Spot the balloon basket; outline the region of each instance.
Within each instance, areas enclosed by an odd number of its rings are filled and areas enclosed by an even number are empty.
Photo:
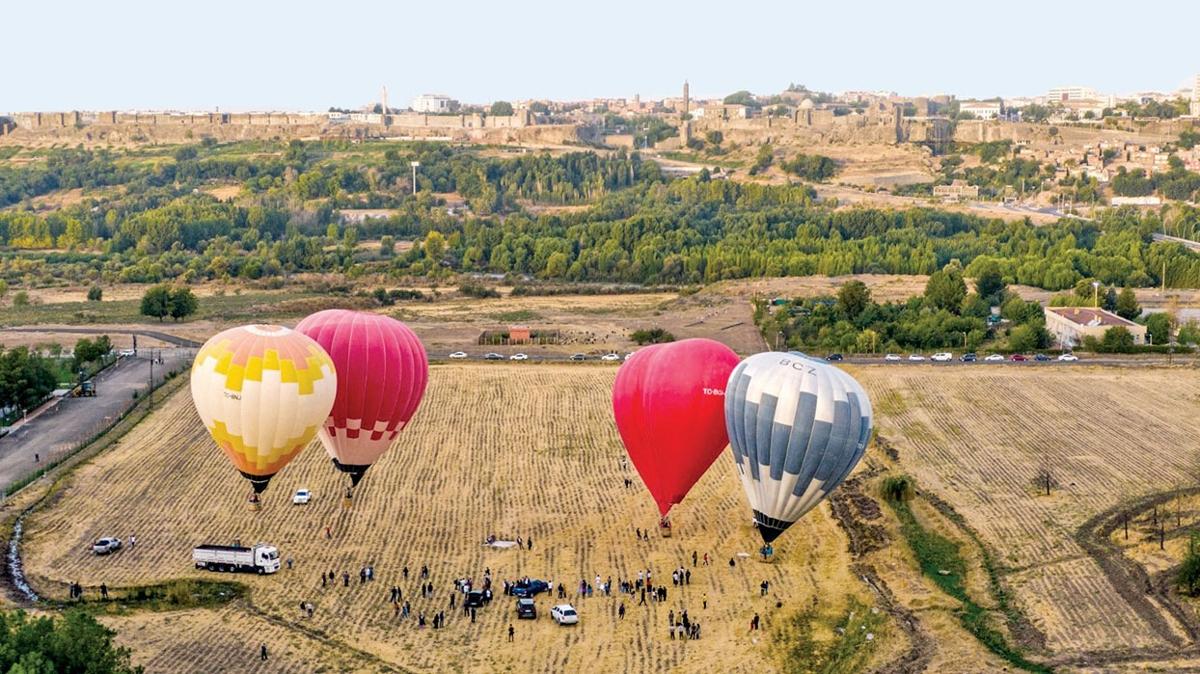
[[[672,528],[671,524],[668,520],[664,519],[659,523],[659,533],[662,538],[670,538],[672,535]]]

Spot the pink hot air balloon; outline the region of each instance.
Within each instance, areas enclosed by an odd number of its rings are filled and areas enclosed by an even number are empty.
[[[318,434],[336,468],[349,474],[353,485],[357,485],[365,472],[390,446],[414,414],[424,394],[428,377],[428,361],[423,345],[415,334],[403,323],[382,315],[344,310],[326,310],[308,316],[295,328],[321,345],[333,360],[338,378],[337,392],[332,411]]]
[[[620,368],[613,387],[613,408],[618,429],[634,466],[654,498],[664,519],[671,506],[678,504],[728,444],[724,408],[726,381],[740,359],[727,346],[709,339],[689,339],[677,342],[651,346],[639,350]]]

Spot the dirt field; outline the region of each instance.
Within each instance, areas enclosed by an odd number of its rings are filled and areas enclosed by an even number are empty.
[[[186,576],[207,576],[190,568],[190,548],[198,543],[270,540],[296,567],[271,577],[246,576],[254,606],[273,618],[316,630],[337,642],[350,643],[396,666],[421,671],[690,671],[755,672],[772,669],[764,632],[749,634],[746,625],[756,611],[771,625],[776,597],[791,611],[816,596],[833,613],[849,593],[870,600],[862,583],[849,571],[843,536],[824,511],[815,511],[781,540],[779,562],[769,566],[737,555],[756,552],[759,544],[728,456],[723,456],[678,510],[674,538],[635,543],[633,527],[653,527],[657,512],[641,488],[624,488],[623,452],[612,423],[608,397],[615,369],[565,366],[488,367],[435,366],[425,404],[399,445],[364,479],[352,510],[344,510],[338,498],[342,484],[319,447],[312,447],[274,480],[261,513],[245,509],[245,485],[203,434],[185,391],[175,396],[156,416],[121,440],[119,446],[79,470],[53,507],[28,522],[27,565],[40,588],[62,596],[69,581],[118,586]],[[197,671],[182,654],[200,631],[215,630],[213,639],[225,642],[220,661],[231,671],[259,641],[283,638],[232,606],[217,613],[123,618],[113,624],[137,626],[121,639],[157,671]],[[514,621],[510,599],[501,597],[479,612],[476,625],[447,606],[454,577],[481,577],[487,567],[498,581],[528,574],[566,584],[583,618],[576,628],[558,628],[549,619],[550,599],[539,597],[539,621]],[[637,598],[575,597],[580,578],[632,578],[646,568],[662,583],[679,564],[692,570],[692,584],[681,590],[668,583],[668,602],[638,607]],[[399,583],[416,614],[448,610],[448,628],[437,632],[394,618],[387,597],[390,584]],[[703,625],[704,637],[695,643],[667,639],[667,612],[684,608]],[[85,552],[88,541],[105,533],[138,536],[138,546],[106,559]],[[490,532],[504,538],[533,538],[533,551],[495,550],[480,544]],[[435,598],[421,599],[414,573],[428,563]],[[321,588],[321,571],[350,572],[352,586]],[[302,486],[314,489],[317,500],[305,508],[290,505],[290,491]],[[374,563],[378,580],[360,585],[357,570]],[[710,554],[713,565],[691,567],[691,551]],[[312,621],[299,615],[301,600],[317,605]],[[772,582],[771,598],[759,598],[758,585],[764,578]],[[517,626],[516,645],[505,643],[508,623]],[[616,617],[621,601],[630,612],[623,622]],[[406,564],[414,575],[406,582],[400,572]],[[324,540],[324,526],[332,527],[333,540]]]

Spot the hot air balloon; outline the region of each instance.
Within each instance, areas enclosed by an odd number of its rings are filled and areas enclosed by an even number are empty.
[[[728,443],[724,419],[725,383],[738,361],[737,355],[725,345],[708,339],[688,339],[677,342],[650,346],[637,351],[619,370],[613,388],[613,406],[617,427],[633,464],[656,502],[663,518],[664,534],[668,531],[665,517],[672,506],[679,504]]]
[[[201,419],[217,444],[251,483],[256,495],[266,489],[270,479],[311,441],[332,407],[337,386],[337,378],[333,362],[320,346],[305,335],[283,327],[268,325],[251,325],[226,330],[209,339],[199,351],[193,363],[190,382],[193,401]]]
[[[745,359],[730,375],[726,389],[725,418],[736,467],[753,511],[754,520],[765,543],[769,544],[838,486],[861,459],[872,431],[872,409],[865,391],[852,377],[826,362],[795,353],[766,352]]]
[[[336,468],[349,474],[353,486],[357,485],[365,472],[390,446],[414,414],[424,394],[428,377],[428,364],[425,350],[417,336],[401,322],[381,315],[343,310],[325,310],[307,317],[297,326],[297,330],[311,337],[330,354],[338,373],[337,396],[331,412],[318,433]]]

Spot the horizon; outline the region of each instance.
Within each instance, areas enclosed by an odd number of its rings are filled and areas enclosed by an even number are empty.
[[[1115,2],[1089,3],[1086,11],[1019,0],[997,17],[995,8],[963,9],[943,0],[897,18],[889,5],[877,4],[872,11],[828,6],[773,8],[764,3],[730,16],[692,4],[642,6],[618,0],[602,16],[532,0],[515,12],[509,7],[470,3],[457,23],[446,20],[445,12],[428,6],[398,7],[362,0],[352,0],[336,10],[350,20],[342,24],[313,25],[312,15],[330,9],[314,2],[241,4],[217,0],[196,17],[143,0],[122,2],[122,12],[72,0],[63,9],[73,20],[57,28],[62,38],[48,51],[39,31],[19,31],[10,37],[10,53],[29,54],[37,67],[12,70],[0,94],[0,111],[68,110],[323,111],[333,107],[356,108],[378,101],[382,87],[389,89],[389,107],[404,108],[416,95],[439,92],[469,104],[535,99],[569,101],[640,96],[647,101],[678,97],[686,79],[696,99],[720,98],[743,88],[757,94],[777,93],[793,82],[817,91],[892,91],[909,96],[952,94],[960,98],[1033,97],[1055,86],[1079,85],[1116,95],[1155,91],[1169,94],[1190,84],[1200,64],[1189,52],[1188,27],[1200,20],[1200,8],[1150,1],[1134,19],[1122,19],[1120,46],[1093,47],[1086,37],[1114,31],[1113,17],[1126,10]],[[37,25],[44,17],[30,5],[10,8],[11,25]],[[598,48],[579,36],[591,31],[600,35]],[[845,24],[851,32],[805,28]],[[988,36],[975,35],[984,20]],[[710,35],[718,25],[728,37]],[[177,34],[186,20],[189,34]],[[406,73],[410,61],[421,65]]]

